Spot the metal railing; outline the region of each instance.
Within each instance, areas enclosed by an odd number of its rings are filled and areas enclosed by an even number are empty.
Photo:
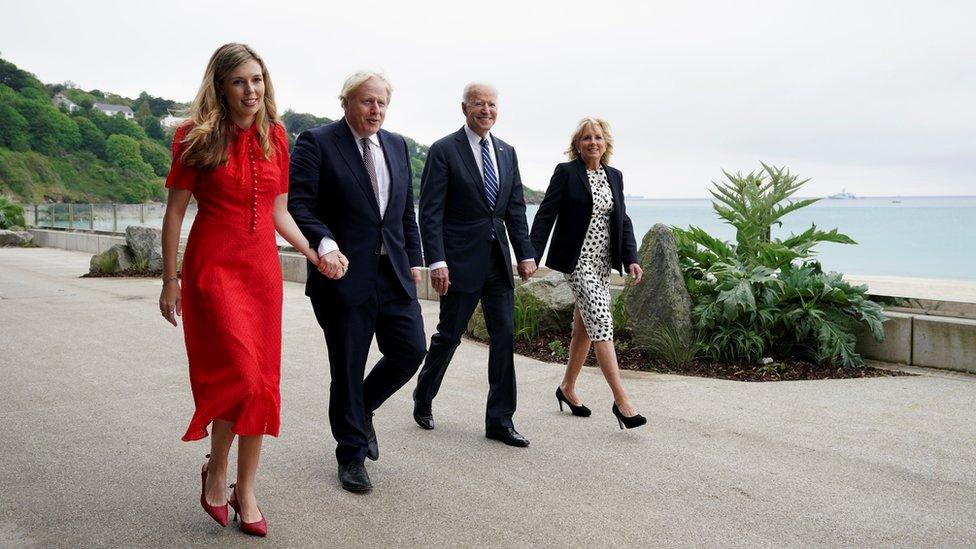
[[[166,205],[162,203],[124,204],[112,203],[44,203],[46,204],[24,204],[25,221],[29,227],[96,231],[118,233],[124,232],[129,225],[145,225],[161,227]],[[187,233],[196,215],[197,207],[194,202],[188,205],[182,231]]]

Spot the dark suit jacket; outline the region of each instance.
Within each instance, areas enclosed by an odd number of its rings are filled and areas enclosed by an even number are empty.
[[[542,203],[533,221],[531,232],[531,241],[537,253],[537,263],[541,259],[554,224],[555,228],[546,262],[547,267],[565,273],[570,273],[575,269],[592,214],[593,204],[591,190],[584,163],[578,159],[557,165]],[[625,267],[637,262],[637,249],[631,221],[625,210],[622,175],[618,169],[603,165],[612,192],[614,207],[610,221],[610,268],[624,272]]]
[[[420,227],[427,265],[440,261],[447,261],[452,290],[471,292],[481,290],[491,263],[491,246],[500,245],[505,263],[493,266],[504,269],[513,288],[512,267],[507,232],[517,260],[534,259],[535,252],[529,241],[522,186],[516,153],[513,148],[492,134],[492,139],[497,159],[498,191],[494,209],[489,208],[482,175],[479,171],[463,126],[458,131],[439,140],[430,147],[422,177],[420,200]]]
[[[343,118],[333,123],[308,130],[298,136],[291,159],[288,209],[313,248],[318,246],[322,238],[329,237],[336,241],[340,250],[349,260],[348,272],[339,280],[328,279],[318,272],[314,265],[309,264],[306,295],[334,300],[346,305],[360,304],[372,294],[379,274],[380,244],[384,245],[397,276],[407,296],[416,299],[416,291],[409,268],[422,265],[421,245],[414,208],[410,166],[406,142],[401,136],[381,129],[378,134],[390,174],[390,195],[384,217],[380,217],[379,207],[353,134]]]

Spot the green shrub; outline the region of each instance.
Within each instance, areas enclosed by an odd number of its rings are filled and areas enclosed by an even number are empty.
[[[83,116],[76,116],[74,119],[79,128],[81,139],[81,148],[92,153],[97,157],[102,159],[106,159],[106,138],[104,133],[89,119]]]
[[[169,150],[158,143],[150,139],[144,139],[139,142],[140,153],[142,160],[151,166],[154,173],[159,176],[164,176],[168,174],[170,166],[171,154]]]
[[[569,352],[560,340],[552,340],[548,345],[548,347],[553,354],[553,355],[562,360],[567,359]]]
[[[855,333],[861,324],[867,325],[878,342],[884,339],[882,307],[866,297],[867,286],[852,286],[838,273],[825,273],[818,262],[813,260],[813,247],[820,242],[857,244],[836,230],[822,231],[814,225],[800,234],[782,240],[770,237],[772,225],[780,226],[785,215],[814,203],[817,199],[786,201],[807,181],[800,181],[787,170],[763,165],[763,170],[746,175],[726,173],[727,182],[715,184],[713,207],[718,215],[736,229],[736,244],[718,240],[697,227],[674,228],[682,271],[693,301],[692,320],[701,334],[700,353],[715,360],[757,363],[763,358],[771,356],[804,358],[824,365],[862,366],[864,361],[855,350]]]
[[[651,356],[663,362],[671,368],[676,368],[692,362],[696,357],[698,350],[698,344],[697,335],[687,331],[678,330],[673,325],[664,325],[651,334],[649,344],[649,351]]]
[[[10,105],[4,103],[0,103],[0,145],[16,151],[24,151],[29,150],[29,143],[28,122],[15,108]]]
[[[0,229],[22,228],[26,226],[23,207],[18,204],[11,201],[7,197],[0,196]]]
[[[152,176],[154,172],[152,166],[143,161],[139,142],[131,137],[119,134],[115,134],[108,137],[106,144],[106,154],[109,161],[119,167],[130,171],[144,179]]]
[[[540,329],[540,305],[536,299],[527,292],[523,292],[515,291],[514,316],[515,321],[514,330],[514,338],[528,341],[532,341],[538,337]]]

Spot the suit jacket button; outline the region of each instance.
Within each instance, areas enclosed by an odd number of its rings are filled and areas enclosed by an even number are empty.
[[[379,249],[375,249],[377,250],[374,250],[374,255],[380,255],[380,253],[381,253]]]

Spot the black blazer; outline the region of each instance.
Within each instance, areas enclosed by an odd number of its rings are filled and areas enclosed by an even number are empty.
[[[546,193],[532,224],[531,239],[539,263],[554,225],[550,250],[546,260],[546,267],[565,273],[570,273],[575,269],[592,214],[593,204],[591,190],[584,163],[579,159],[557,165]],[[622,172],[612,167],[603,165],[612,193],[614,206],[610,220],[610,266],[623,274],[629,265],[637,262],[637,248],[631,220],[626,213],[623,190]]]
[[[534,259],[535,252],[529,240],[522,186],[516,153],[511,146],[492,135],[496,155],[499,188],[494,209],[489,208],[482,175],[479,171],[463,126],[459,131],[440,139],[430,147],[423,172],[420,196],[420,228],[427,265],[440,261],[447,261],[452,288],[458,291],[473,292],[482,288],[491,264],[491,246],[499,244],[505,263],[494,266],[504,270],[514,288],[508,237],[518,260]]]
[[[291,159],[288,209],[312,248],[316,248],[324,237],[333,238],[349,261],[348,271],[342,279],[332,280],[320,274],[314,265],[309,264],[305,295],[337,300],[344,305],[357,305],[373,294],[379,270],[380,244],[384,245],[397,276],[407,296],[416,299],[416,291],[410,271],[411,266],[422,266],[421,242],[415,216],[408,149],[405,140],[399,135],[383,130],[379,131],[378,136],[390,174],[390,194],[384,217],[380,217],[379,207],[353,134],[344,119],[305,131],[298,136]]]

